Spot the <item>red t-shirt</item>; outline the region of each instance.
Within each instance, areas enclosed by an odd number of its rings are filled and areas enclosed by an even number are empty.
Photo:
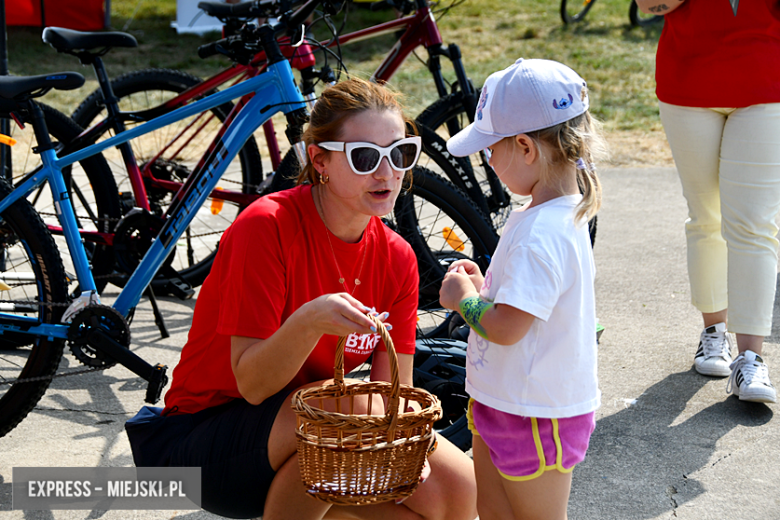
[[[734,108],[766,103],[780,102],[780,7],[775,0],[741,0],[735,17],[729,0],[687,0],[684,4],[666,16],[657,51],[656,68],[657,97],[660,101],[680,106],[722,108]]]
[[[265,339],[272,335],[292,313],[304,304],[323,294],[343,292],[344,288],[339,282],[339,267],[351,290],[356,276],[362,281],[353,295],[366,306],[391,313],[387,323],[394,325],[391,334],[397,353],[414,354],[417,315],[419,278],[415,256],[410,246],[377,218],[371,219],[359,243],[350,244],[330,235],[333,252],[327,240],[327,231],[314,205],[310,186],[302,186],[264,197],[251,205],[241,214],[224,234],[210,274],[202,286],[195,308],[192,326],[179,363],[173,372],[172,386],[165,396],[166,413],[177,406],[175,413],[193,413],[240,397],[230,361],[230,337],[234,335]],[[332,378],[338,337],[327,335],[322,337],[300,370],[286,388],[293,389],[310,382]],[[348,339],[345,351],[345,370],[349,371],[367,359],[376,345],[383,346],[377,334],[360,335],[352,334]]]

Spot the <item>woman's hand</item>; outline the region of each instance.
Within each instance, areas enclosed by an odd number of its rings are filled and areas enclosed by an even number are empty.
[[[335,293],[321,296],[308,303],[306,311],[311,319],[312,326],[316,328],[320,334],[329,334],[339,336],[346,336],[352,333],[365,334],[376,333],[376,326],[365,314],[370,313],[381,321],[385,321],[390,314],[385,312],[379,315],[375,309],[368,308],[348,293]]]
[[[478,292],[469,275],[463,266],[459,266],[454,270],[449,271],[445,276],[442,283],[439,300],[443,307],[458,311],[460,302],[465,298],[472,296],[478,296]]]
[[[231,363],[239,392],[249,403],[258,404],[285,387],[299,370],[323,334],[346,336],[352,333],[365,334],[376,332],[375,324],[367,316],[368,312],[382,321],[388,318],[388,313],[378,314],[347,293],[336,293],[323,295],[303,305],[290,316],[275,333],[266,339],[231,336]],[[275,370],[267,371],[268,366],[273,366]]]
[[[480,291],[483,283],[484,283],[484,278],[478,265],[473,261],[465,259],[461,259],[454,262],[449,266],[448,271],[456,271],[461,267],[462,267],[477,291]]]

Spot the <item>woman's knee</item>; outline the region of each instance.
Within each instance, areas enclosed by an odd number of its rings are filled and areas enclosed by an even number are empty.
[[[472,460],[460,450],[445,439],[440,438],[438,448],[430,458],[431,474],[429,478],[419,489],[425,488],[426,500],[431,502],[424,508],[419,510],[423,517],[430,519],[440,519],[473,520],[477,515],[477,494],[475,474]]]

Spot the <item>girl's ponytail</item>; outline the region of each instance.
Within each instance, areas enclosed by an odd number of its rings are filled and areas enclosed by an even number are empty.
[[[601,124],[586,111],[584,113],[555,126],[528,133],[528,135],[538,143],[543,143],[550,152],[550,156],[542,169],[543,182],[553,184],[562,180],[552,178],[553,172],[565,165],[574,165],[577,169],[577,181],[584,198],[577,207],[576,214],[577,221],[591,220],[601,207],[602,188],[596,172],[595,162],[606,157],[606,144],[601,132]]]

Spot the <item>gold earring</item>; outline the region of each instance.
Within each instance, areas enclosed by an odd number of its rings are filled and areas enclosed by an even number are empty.
[[[324,176],[322,172],[319,172],[319,180],[320,184],[325,184],[329,182],[329,177],[327,174],[325,175]]]

